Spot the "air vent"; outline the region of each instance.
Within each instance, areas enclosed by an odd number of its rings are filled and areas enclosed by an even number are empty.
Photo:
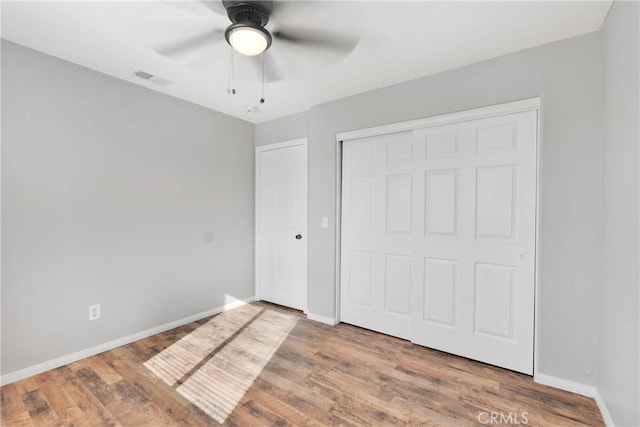
[[[165,87],[173,83],[173,81],[151,74],[141,70],[134,70],[133,75],[141,79],[143,79],[158,85]]]

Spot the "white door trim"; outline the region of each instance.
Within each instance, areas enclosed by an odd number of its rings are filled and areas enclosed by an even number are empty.
[[[254,168],[254,292],[256,300],[261,300],[259,284],[258,251],[260,241],[259,224],[259,197],[258,193],[259,183],[259,164],[258,159],[260,153],[277,149],[292,147],[300,145],[304,147],[305,157],[305,173],[308,178],[308,139],[306,137],[297,139],[255,147]],[[307,270],[307,283],[305,289],[305,302],[303,312],[308,314],[308,267]],[[303,236],[305,236],[304,243],[307,247],[307,255],[308,253],[308,218],[307,220],[307,226],[303,231]],[[307,198],[306,202],[308,207],[308,183],[307,186]],[[308,255],[307,257],[307,267],[308,265]]]
[[[429,127],[497,116],[540,109],[540,97],[528,99],[473,109],[439,115],[426,118],[394,123],[385,125],[350,131],[338,133],[336,136],[336,141],[345,141],[355,139],[405,131],[409,131]]]
[[[534,283],[534,364],[533,371],[534,377],[538,372],[537,360],[538,344],[538,321],[539,309],[537,304],[539,293],[538,289],[539,267],[539,231],[540,195],[541,123],[541,97],[527,99],[434,116],[426,118],[343,132],[336,134],[336,255],[335,286],[335,305],[334,309],[336,323],[340,323],[341,267],[341,246],[342,238],[341,234],[342,166],[342,154],[343,142],[355,139],[442,125],[527,111],[536,111],[538,119],[538,131],[536,137],[536,204],[535,213],[536,217]]]

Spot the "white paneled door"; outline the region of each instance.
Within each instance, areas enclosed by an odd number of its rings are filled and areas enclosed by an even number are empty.
[[[307,305],[307,150],[306,139],[256,148],[256,283],[258,298],[267,301],[306,311]]]
[[[346,141],[343,145],[342,200],[341,297],[341,321],[408,339],[419,344],[529,374],[533,373],[534,290],[536,194],[537,110],[528,111]]]

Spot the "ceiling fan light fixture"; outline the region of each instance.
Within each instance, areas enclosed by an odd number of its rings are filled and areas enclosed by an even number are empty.
[[[271,44],[272,38],[269,32],[262,27],[251,23],[238,23],[230,25],[225,32],[225,37],[228,43],[239,53],[248,56],[254,56],[263,52],[269,48]]]

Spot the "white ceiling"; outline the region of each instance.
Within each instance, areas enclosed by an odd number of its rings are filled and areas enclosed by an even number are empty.
[[[312,106],[377,88],[429,75],[520,50],[598,30],[607,13],[612,1],[542,1],[536,2],[514,1],[429,2],[425,1],[327,1],[283,2],[274,12],[267,28],[272,29],[284,23],[358,37],[359,41],[353,51],[338,55],[314,47],[302,48],[275,40],[265,58],[289,77],[265,84],[265,104],[259,104],[261,76],[249,59],[235,56],[235,95],[229,95],[230,50],[222,34],[219,41],[176,58],[167,58],[153,50],[212,29],[224,29],[229,23],[219,2],[103,1],[56,2],[2,1],[2,38],[116,77],[256,123],[306,110]],[[136,78],[131,74],[138,69],[171,80],[172,84],[165,87]],[[248,113],[247,106],[257,106],[260,111]]]

